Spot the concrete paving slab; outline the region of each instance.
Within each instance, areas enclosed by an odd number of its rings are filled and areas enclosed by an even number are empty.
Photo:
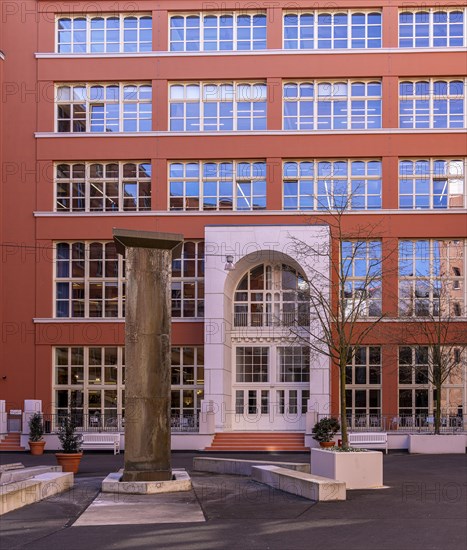
[[[94,501],[75,523],[73,527],[112,525],[132,525],[174,523],[187,523],[204,522],[205,518],[194,491],[181,493],[138,495],[131,494],[121,495],[106,493],[100,493]]]

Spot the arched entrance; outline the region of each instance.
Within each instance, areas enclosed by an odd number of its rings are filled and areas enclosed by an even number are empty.
[[[310,351],[306,343],[306,330],[302,339],[297,336],[301,328],[309,327],[309,287],[304,275],[287,263],[263,261],[245,271],[235,289],[233,299],[232,346],[232,408],[236,412],[230,429],[244,431],[284,430],[301,431],[305,429],[305,416],[310,395]]]

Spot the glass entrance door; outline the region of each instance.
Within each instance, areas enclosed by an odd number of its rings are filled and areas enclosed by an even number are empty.
[[[309,386],[309,355],[300,347],[250,346],[238,346],[235,351],[235,383],[233,389],[233,408],[234,416],[231,429],[241,431],[301,431],[305,429],[305,414],[310,393]]]

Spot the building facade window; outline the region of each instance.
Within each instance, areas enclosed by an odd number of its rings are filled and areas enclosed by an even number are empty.
[[[261,264],[249,270],[242,278],[237,286],[234,297],[234,327],[261,327],[282,326],[286,327],[294,325],[309,326],[309,286],[304,277],[293,268],[285,264]]]
[[[421,427],[433,422],[433,415],[436,408],[438,397],[436,389],[432,384],[435,365],[432,348],[428,346],[400,346],[399,351],[399,422],[402,427]],[[441,427],[455,427],[462,423],[462,417],[464,406],[465,348],[455,348],[449,351],[459,355],[459,368],[455,368],[455,363],[450,367],[442,386],[440,398],[441,414]],[[430,415],[431,419],[426,417]]]
[[[380,160],[306,160],[288,161],[283,163],[283,210],[329,210],[335,208],[348,208],[354,210],[363,210],[382,209],[382,164]]]
[[[198,418],[201,407],[201,402],[204,397],[204,347],[198,347],[186,346],[178,347],[171,347],[171,401],[172,429],[177,428],[189,431],[191,427],[195,429],[198,425]]]
[[[63,54],[78,53],[122,53],[147,52],[152,51],[152,18],[149,14],[132,15],[114,15],[78,16],[67,16],[58,18],[56,23],[57,35],[56,51]]]
[[[465,271],[465,244],[463,240],[436,240],[403,240],[399,242],[399,315],[403,317],[460,317],[464,315],[465,295],[464,275]]]
[[[114,242],[84,242],[61,242],[55,243],[55,311],[54,316],[58,318],[124,318],[124,301],[125,293],[124,270],[124,259],[117,254]]]
[[[169,164],[169,209],[187,211],[248,210],[266,209],[266,161],[206,161],[204,162],[174,162]]]
[[[266,130],[267,96],[267,85],[263,83],[227,82],[219,83],[205,82],[203,83],[173,83],[169,85],[170,119],[169,124],[170,130],[179,132],[186,131],[241,131]]]
[[[309,387],[310,351],[307,346],[300,347],[290,346],[242,346],[235,347],[236,376],[234,386],[234,405],[236,414],[241,416],[237,421],[246,421],[245,426],[264,421],[268,424],[274,419],[278,423],[286,430],[295,429],[303,425],[310,393]]]
[[[279,377],[278,381],[290,383],[291,382],[309,382],[310,378],[310,347],[302,346],[303,347],[296,346],[292,347],[278,347],[279,359]]]
[[[381,424],[381,371],[382,367],[381,358],[381,347],[377,346],[361,346],[353,349],[349,355],[346,368],[346,410],[352,427],[379,427]]]
[[[441,9],[439,7],[430,9],[429,8],[418,11],[413,11],[405,9],[399,13],[399,47],[406,48],[455,47],[462,47],[465,42],[465,28],[466,12],[465,8],[461,8]]]
[[[466,97],[465,91],[466,81],[458,79],[450,80],[427,79],[422,81],[401,81],[399,91],[399,122],[400,128],[424,128],[428,129],[445,128],[466,128],[465,115],[466,109],[465,105]]]
[[[204,241],[184,241],[181,258],[173,259],[172,264],[172,316],[175,318],[202,318],[204,315]]]
[[[373,11],[369,12],[355,12],[347,11],[336,13],[329,13],[313,10],[298,12],[288,12],[284,14],[284,49],[325,49],[382,48],[382,13]]]
[[[89,428],[98,430],[103,428],[121,430],[124,424],[123,420],[125,412],[125,356],[123,347],[60,347],[54,348],[54,364],[53,385],[54,405],[53,409],[58,418],[71,414],[78,427]]]
[[[178,14],[170,16],[170,51],[181,51],[185,52],[198,51],[212,51],[261,50],[266,48],[267,17],[265,13],[232,13],[224,12],[220,14],[210,13],[200,13]]]
[[[240,346],[236,348],[236,383],[263,383],[268,382],[269,351],[269,347],[246,347]]]
[[[285,82],[283,88],[283,130],[317,130],[378,129],[382,127],[382,86],[380,81],[349,81],[322,82],[318,81],[296,82]]]
[[[350,318],[359,317],[378,317],[382,315],[382,243],[378,240],[373,241],[343,241],[341,247],[341,280],[344,285],[344,307],[346,312],[346,316]]]
[[[405,159],[399,161],[399,209],[441,209],[464,208],[465,202],[465,173],[466,159]]]
[[[128,211],[146,211],[151,209],[151,161],[141,162],[122,162],[96,163],[87,162],[55,164],[55,211],[59,212]]]
[[[56,132],[141,132],[152,131],[152,87],[150,83],[114,83],[112,84],[87,84],[57,85],[56,90]]]

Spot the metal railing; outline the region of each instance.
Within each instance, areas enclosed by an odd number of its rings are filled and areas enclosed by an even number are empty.
[[[71,420],[76,427],[76,432],[124,432],[125,424],[125,417],[122,415],[102,415],[81,413],[77,412],[69,415]],[[171,417],[171,432],[197,432],[199,428],[199,419],[197,414],[183,414],[179,415],[173,414]],[[53,414],[43,414],[44,432],[47,434],[56,433],[63,420],[67,415],[63,413],[57,413]]]
[[[355,432],[362,431],[374,431],[414,433],[433,433],[435,428],[434,415],[426,414],[399,414],[389,415],[367,414],[359,414],[357,415],[347,415],[347,424],[349,431]],[[450,415],[446,414],[441,417],[440,433],[453,433],[467,431],[467,415]],[[318,415],[318,419],[331,416],[332,415]]]
[[[282,312],[278,315],[271,313],[240,312],[233,315],[233,327],[279,327],[302,326],[309,326],[310,322],[310,316],[307,314],[298,314],[295,312]]]

